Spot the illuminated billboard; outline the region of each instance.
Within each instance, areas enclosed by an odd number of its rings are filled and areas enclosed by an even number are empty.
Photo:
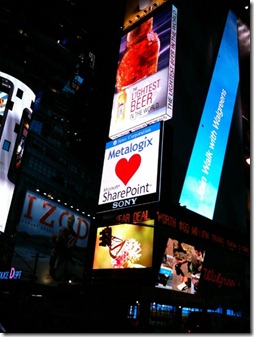
[[[155,287],[157,287],[169,290],[182,291],[186,293],[192,294],[196,294],[198,292],[200,281],[202,282],[203,274],[202,276],[202,271],[205,258],[205,250],[201,249],[189,244],[175,240],[169,237],[166,246],[161,263],[158,275],[158,280]]]
[[[22,270],[22,280],[28,280],[32,278],[38,283],[46,285],[56,286],[60,282],[67,282],[70,280],[75,283],[80,283],[82,280],[87,246],[90,227],[90,219],[60,205],[33,192],[28,191],[26,194],[23,207],[15,243],[15,248],[12,261],[12,266],[17,270]]]
[[[218,191],[231,124],[238,89],[239,81],[238,46],[237,23],[235,15],[231,12],[229,12],[212,78],[196,137],[184,182],[179,200],[180,204],[188,209],[208,218],[213,219]]]
[[[152,267],[153,258],[154,222],[150,221],[151,225],[137,224],[120,224],[108,227],[99,227],[97,230],[95,246],[93,264],[93,270],[100,269],[117,269],[148,268]],[[108,241],[103,242],[104,240],[103,235],[106,230],[110,232]]]
[[[17,79],[7,74],[0,72],[0,191],[0,212],[1,216],[0,221],[0,231],[4,233],[11,204],[18,172],[25,147],[25,143],[31,119],[32,112],[32,108],[35,98],[35,94],[23,83]]]
[[[167,120],[172,118],[173,110],[174,83],[175,69],[176,44],[177,26],[177,11],[176,7],[172,6],[156,13],[141,23],[135,28],[122,37],[120,45],[119,56],[119,61],[117,66],[115,90],[113,100],[109,134],[109,138],[114,139],[161,120]]]
[[[99,197],[98,203],[100,207],[101,211],[110,210],[115,210],[121,208],[135,206],[144,203],[158,201],[160,189],[159,179],[160,177],[160,146],[162,134],[161,126],[160,122],[139,130],[130,134],[109,142],[106,145]]]
[[[208,244],[190,244],[189,242],[177,240],[169,237],[167,241],[159,269],[157,278],[156,287],[166,290],[171,290],[183,292],[187,294],[203,294],[208,292],[218,294],[219,292],[225,295],[239,296],[244,281],[245,273],[241,267],[243,263],[240,254],[233,256],[231,252],[220,247],[212,247]]]

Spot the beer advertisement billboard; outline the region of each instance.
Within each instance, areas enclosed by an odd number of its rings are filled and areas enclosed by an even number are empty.
[[[109,134],[109,138],[113,139],[129,133],[153,123],[163,120],[164,121],[172,118],[173,110],[174,83],[175,69],[176,44],[177,26],[177,11],[176,7],[172,6],[156,13],[152,16],[148,18],[121,38],[116,76],[115,89],[113,100]]]

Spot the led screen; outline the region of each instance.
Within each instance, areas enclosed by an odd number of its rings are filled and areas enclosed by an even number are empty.
[[[101,227],[97,228],[96,240],[95,245],[93,265],[92,269],[134,269],[151,268],[153,259],[153,250],[154,228],[153,226],[137,224],[120,224],[118,225],[110,226],[110,241],[105,246],[99,244],[104,242],[101,239],[103,235],[103,232],[106,227]],[[154,221],[150,221],[152,225]]]
[[[13,77],[7,74],[0,72],[0,153],[0,191],[0,212],[1,216],[0,221],[0,231],[4,233],[11,204],[14,191],[17,168],[14,163],[17,158],[17,165],[20,164],[23,153],[27,129],[26,127],[30,121],[27,117],[32,114],[31,108],[35,98],[35,94],[24,83]],[[18,155],[17,151],[21,151]],[[23,114],[25,110],[27,113]]]
[[[212,220],[213,218],[216,202],[228,139],[238,89],[239,79],[238,48],[237,21],[234,14],[229,12],[212,78],[211,82],[198,130],[192,152],[180,197],[180,205]]]
[[[130,132],[161,120],[172,119],[174,82],[177,23],[177,9],[173,6],[155,14],[141,23],[127,34],[122,37],[119,52],[119,61],[117,66],[115,90],[113,101],[109,134],[110,139],[114,139]]]
[[[160,156],[159,155],[161,131],[161,126],[159,122],[155,124],[119,138],[106,144],[99,199],[99,204],[102,210],[111,210],[133,206],[149,201],[157,201],[159,189],[158,183],[159,163]]]
[[[158,280],[156,286],[157,287],[170,290],[181,291],[186,292],[184,293],[194,294],[198,292],[200,279],[202,278],[202,270],[205,257],[205,252],[206,251],[192,245],[169,238],[164,252],[158,275]]]
[[[13,256],[12,265],[16,270],[22,270],[22,280],[30,280],[34,277],[35,282],[46,285],[55,286],[60,282],[67,282],[71,279],[73,283],[78,283],[82,282],[86,251],[90,227],[90,219],[60,205],[33,192],[27,192],[24,203],[17,234],[16,237],[15,248]]]

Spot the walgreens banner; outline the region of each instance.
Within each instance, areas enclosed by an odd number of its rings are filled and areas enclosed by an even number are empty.
[[[235,15],[230,10],[227,20],[222,39],[210,86],[192,152],[182,190],[179,202],[188,209],[201,215],[213,220],[220,180],[227,148],[228,139],[236,100],[239,82],[238,38],[237,31],[237,20]]]

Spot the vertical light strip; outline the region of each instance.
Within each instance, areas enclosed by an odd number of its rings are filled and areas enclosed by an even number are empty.
[[[237,31],[237,23],[235,15],[229,11],[221,43],[207,97],[191,156],[180,198],[180,205],[184,206],[188,209],[206,217],[212,220],[214,212],[220,180],[224,159],[231,123],[239,82],[238,38]]]

